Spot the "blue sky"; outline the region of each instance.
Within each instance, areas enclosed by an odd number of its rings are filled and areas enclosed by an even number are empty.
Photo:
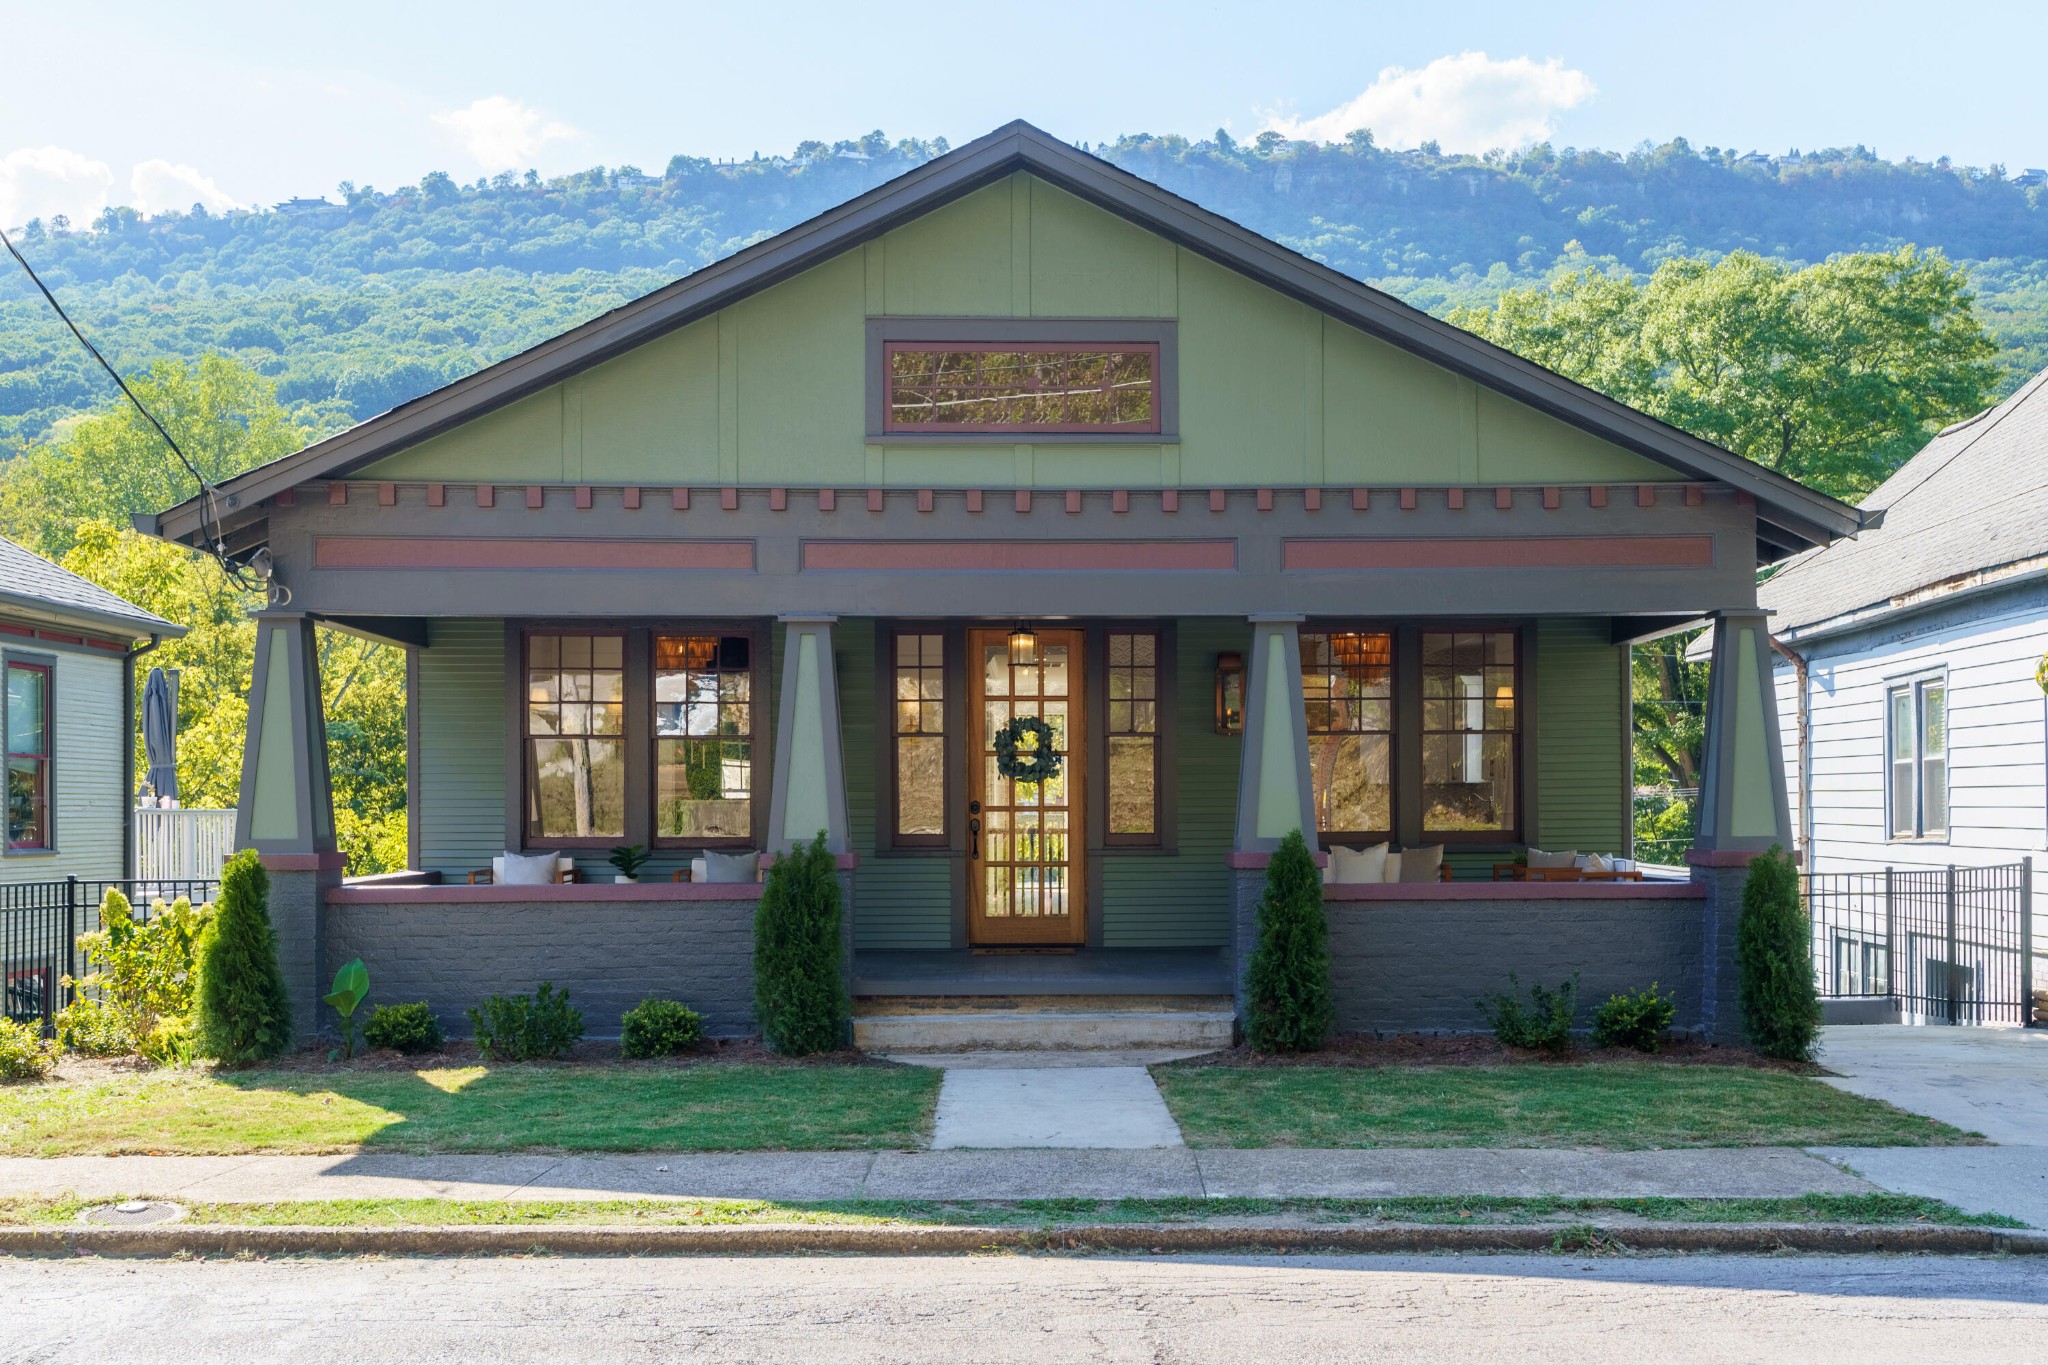
[[[1434,137],[1454,151],[1535,140],[1618,148],[1682,134],[1696,143],[1772,151],[1861,142],[1884,154],[2022,167],[2048,163],[2048,4],[1724,3],[1707,7],[1648,4],[1158,4],[1147,1],[1023,6],[728,5],[354,0],[336,4],[4,0],[5,81],[0,81],[0,224],[117,201],[153,208],[256,203],[330,191],[343,178],[390,188],[438,168],[465,180],[509,166],[556,173],[602,163],[658,170],[675,151],[728,158],[868,132],[966,139],[1019,115],[1071,140],[1105,140],[1126,132],[1335,134],[1362,121],[1396,146]]]

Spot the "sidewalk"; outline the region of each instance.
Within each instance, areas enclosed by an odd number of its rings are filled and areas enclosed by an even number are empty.
[[[1204,1150],[1153,1148],[1137,1150],[896,1151],[861,1153],[408,1156],[398,1155],[0,1158],[0,1196],[147,1196],[209,1202],[257,1202],[381,1198],[486,1200],[739,1199],[803,1202],[858,1200],[1003,1201],[1062,1198],[1377,1198],[1416,1195],[1614,1197],[1781,1198],[1813,1193],[1865,1193],[1879,1187],[1795,1148],[1723,1148],[1610,1153],[1546,1149]]]

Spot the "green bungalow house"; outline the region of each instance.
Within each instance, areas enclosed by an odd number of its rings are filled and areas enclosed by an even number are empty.
[[[883,1046],[937,1004],[960,1025],[952,1040],[1059,1041],[1062,1001],[1129,1041],[1175,1037],[1171,1013],[1229,1026],[1267,854],[1296,827],[1330,848],[1393,847],[1399,880],[1346,856],[1326,892],[1343,1027],[1472,1029],[1478,991],[1581,971],[1588,996],[1658,980],[1678,991],[1683,1026],[1714,1033],[1732,1024],[1732,888],[1753,851],[1790,839],[1756,566],[1859,531],[1858,511],[1554,375],[1017,122],[599,319],[142,522],[154,535],[268,563],[278,605],[262,618],[238,833],[274,870],[273,906],[304,1022],[333,964],[363,955],[381,999],[429,998],[452,1024],[479,995],[555,981],[604,1033],[643,994],[682,997],[727,1033],[749,1029],[756,858],[825,832],[845,874],[849,973],[864,1041]],[[1559,883],[1495,879],[1525,848],[1627,857],[1631,822],[1629,643],[1703,617],[1719,622],[1702,826],[1689,878]],[[349,884],[334,850],[311,627],[316,621],[400,644],[410,654],[412,874]],[[515,886],[487,871],[508,854],[573,859],[573,882]],[[655,852],[636,884],[615,884],[606,852],[633,843]],[[1042,735],[1060,756],[1051,781],[1018,781]]]

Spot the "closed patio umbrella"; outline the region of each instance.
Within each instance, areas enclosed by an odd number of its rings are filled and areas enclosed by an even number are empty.
[[[176,739],[177,725],[173,689],[162,667],[152,667],[143,692],[142,721],[146,766],[145,782],[157,797],[175,799],[178,794],[176,767]]]

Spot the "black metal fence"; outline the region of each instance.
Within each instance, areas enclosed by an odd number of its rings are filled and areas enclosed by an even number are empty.
[[[1816,979],[1822,996],[1834,998],[1890,998],[1908,1021],[1984,1024],[2028,1022],[2033,986],[2031,859],[2009,865],[1809,874],[1802,879],[1812,929]]]
[[[182,895],[197,903],[212,899],[219,885],[215,880],[148,881],[138,880],[86,880],[73,877],[58,881],[0,884],[0,968],[5,978],[4,1015],[18,1022],[39,1021],[46,1032],[53,1027],[54,1015],[69,1001],[63,978],[82,976],[86,968],[76,947],[78,936],[100,928],[99,910],[108,889],[119,889],[130,901],[137,919],[146,923],[153,901],[172,902]]]

